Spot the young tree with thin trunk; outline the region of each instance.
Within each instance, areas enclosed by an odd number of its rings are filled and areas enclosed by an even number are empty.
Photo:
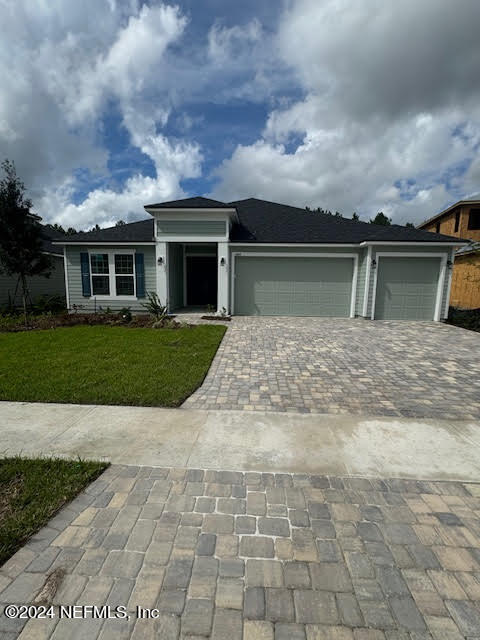
[[[25,196],[25,187],[22,181],[18,178],[13,161],[5,160],[1,165],[5,176],[0,180],[0,272],[10,276],[16,276],[21,287],[25,325],[27,325],[27,309],[29,298],[27,278],[41,275],[47,277],[51,275],[51,260],[43,251],[43,233],[37,217],[30,212],[32,205],[30,199]]]

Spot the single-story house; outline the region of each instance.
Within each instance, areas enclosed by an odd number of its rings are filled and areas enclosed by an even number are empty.
[[[64,267],[64,255],[62,249],[58,245],[54,245],[52,241],[61,239],[64,235],[45,225],[41,225],[44,238],[43,243],[43,252],[50,256],[52,266],[49,278],[42,276],[27,277],[27,284],[31,300],[34,302],[39,298],[43,296],[53,297],[54,296],[60,296],[65,297],[66,293],[66,289]],[[22,291],[20,286],[18,286],[18,277],[0,273],[0,308],[8,305],[19,306],[22,304]],[[38,220],[42,219],[38,216],[31,215]]]
[[[69,236],[56,242],[64,248],[68,307],[91,311],[108,308],[115,310],[129,306],[134,313],[142,310],[147,292],[156,292],[171,313],[186,308],[213,307],[217,312],[238,315],[360,317],[372,319],[442,320],[447,317],[451,272],[455,249],[464,244],[461,239],[396,225],[383,226],[361,222],[253,198],[226,203],[201,197],[194,197],[175,201],[145,205],[151,218],[120,226]]]

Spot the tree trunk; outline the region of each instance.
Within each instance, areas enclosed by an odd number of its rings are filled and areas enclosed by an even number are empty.
[[[27,327],[27,285],[25,276],[23,274],[21,275],[22,289],[23,310],[24,314],[24,323],[26,329]]]

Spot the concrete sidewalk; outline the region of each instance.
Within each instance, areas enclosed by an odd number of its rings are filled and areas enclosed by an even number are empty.
[[[113,463],[171,467],[298,472],[337,475],[360,475],[425,479],[480,480],[480,423],[470,422],[328,415],[310,415],[289,413],[185,410],[141,407],[126,407],[0,402],[0,455],[55,455],[109,460]]]

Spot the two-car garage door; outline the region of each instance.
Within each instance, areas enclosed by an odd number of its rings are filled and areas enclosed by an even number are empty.
[[[354,275],[355,267],[353,257],[270,256],[236,255],[234,262],[234,313],[238,315],[351,317],[354,308],[352,297],[355,293]],[[439,319],[439,292],[443,282],[441,278],[442,266],[440,256],[387,256],[378,254],[376,272],[370,290],[374,292],[371,304],[374,319],[413,320],[428,320]]]
[[[354,259],[346,257],[307,257],[235,256],[234,312],[238,315],[289,316],[317,316],[350,317],[351,309],[354,263]]]

